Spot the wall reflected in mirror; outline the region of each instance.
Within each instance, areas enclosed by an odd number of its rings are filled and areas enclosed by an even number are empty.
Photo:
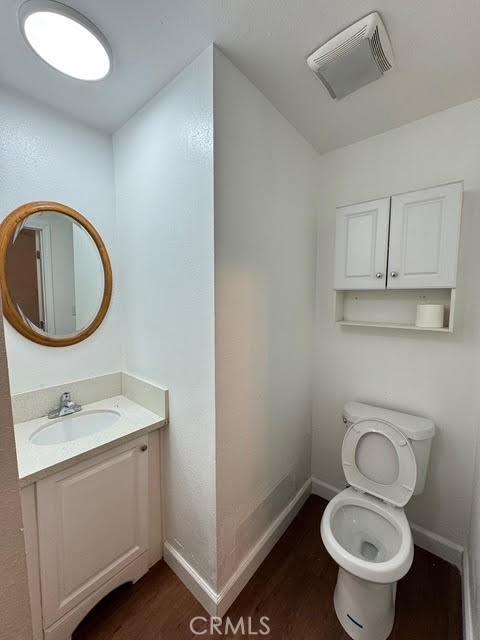
[[[104,294],[105,280],[100,253],[90,234],[79,223],[63,213],[52,211],[36,213],[25,218],[16,228],[7,249],[6,260],[6,280],[11,299],[25,322],[36,332],[53,337],[73,336],[81,332],[92,323],[99,311]]]

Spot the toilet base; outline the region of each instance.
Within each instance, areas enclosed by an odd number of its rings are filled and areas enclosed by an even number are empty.
[[[353,640],[386,640],[390,634],[393,626],[395,613],[396,583],[380,584],[371,582],[358,578],[347,572],[343,568],[339,568],[338,576],[334,596],[334,605],[337,616],[344,629]]]

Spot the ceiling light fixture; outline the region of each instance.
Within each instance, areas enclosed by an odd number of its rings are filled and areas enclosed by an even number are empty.
[[[97,81],[103,79],[110,73],[112,65],[112,57],[110,48],[106,39],[97,27],[85,17],[70,7],[53,0],[29,0],[21,6],[19,11],[20,27],[26,40],[35,53],[45,62],[55,69],[70,77],[86,81]]]

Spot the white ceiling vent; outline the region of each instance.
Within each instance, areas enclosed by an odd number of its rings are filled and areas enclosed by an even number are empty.
[[[339,99],[355,91],[366,84],[378,79],[393,67],[393,53],[387,32],[378,13],[373,12],[338,34],[310,55],[307,59],[307,64],[324,84],[332,98]]]

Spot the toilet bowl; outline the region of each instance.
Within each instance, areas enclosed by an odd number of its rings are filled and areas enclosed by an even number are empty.
[[[321,524],[321,536],[326,549],[340,567],[334,597],[334,604],[337,617],[348,634],[354,639],[385,640],[392,630],[395,610],[396,582],[408,572],[413,560],[413,543],[410,528],[403,509],[391,506],[374,497],[363,494],[352,488],[348,488],[331,500],[324,513]]]
[[[326,507],[321,523],[321,536],[326,549],[340,567],[334,594],[334,605],[337,616],[345,631],[355,640],[386,640],[390,634],[394,623],[397,582],[407,573],[412,564],[414,550],[411,532],[403,507],[413,495],[423,489],[434,426],[429,420],[357,403],[349,403],[344,410],[344,421],[348,427],[342,446],[342,465],[349,487],[332,499]]]
[[[361,493],[352,488],[347,488],[329,502],[323,516],[321,526],[321,535],[325,546],[332,557],[341,567],[360,578],[373,582],[383,584],[397,581],[405,575],[411,566],[413,558],[413,545],[411,531],[403,509],[389,505],[376,498]]]

